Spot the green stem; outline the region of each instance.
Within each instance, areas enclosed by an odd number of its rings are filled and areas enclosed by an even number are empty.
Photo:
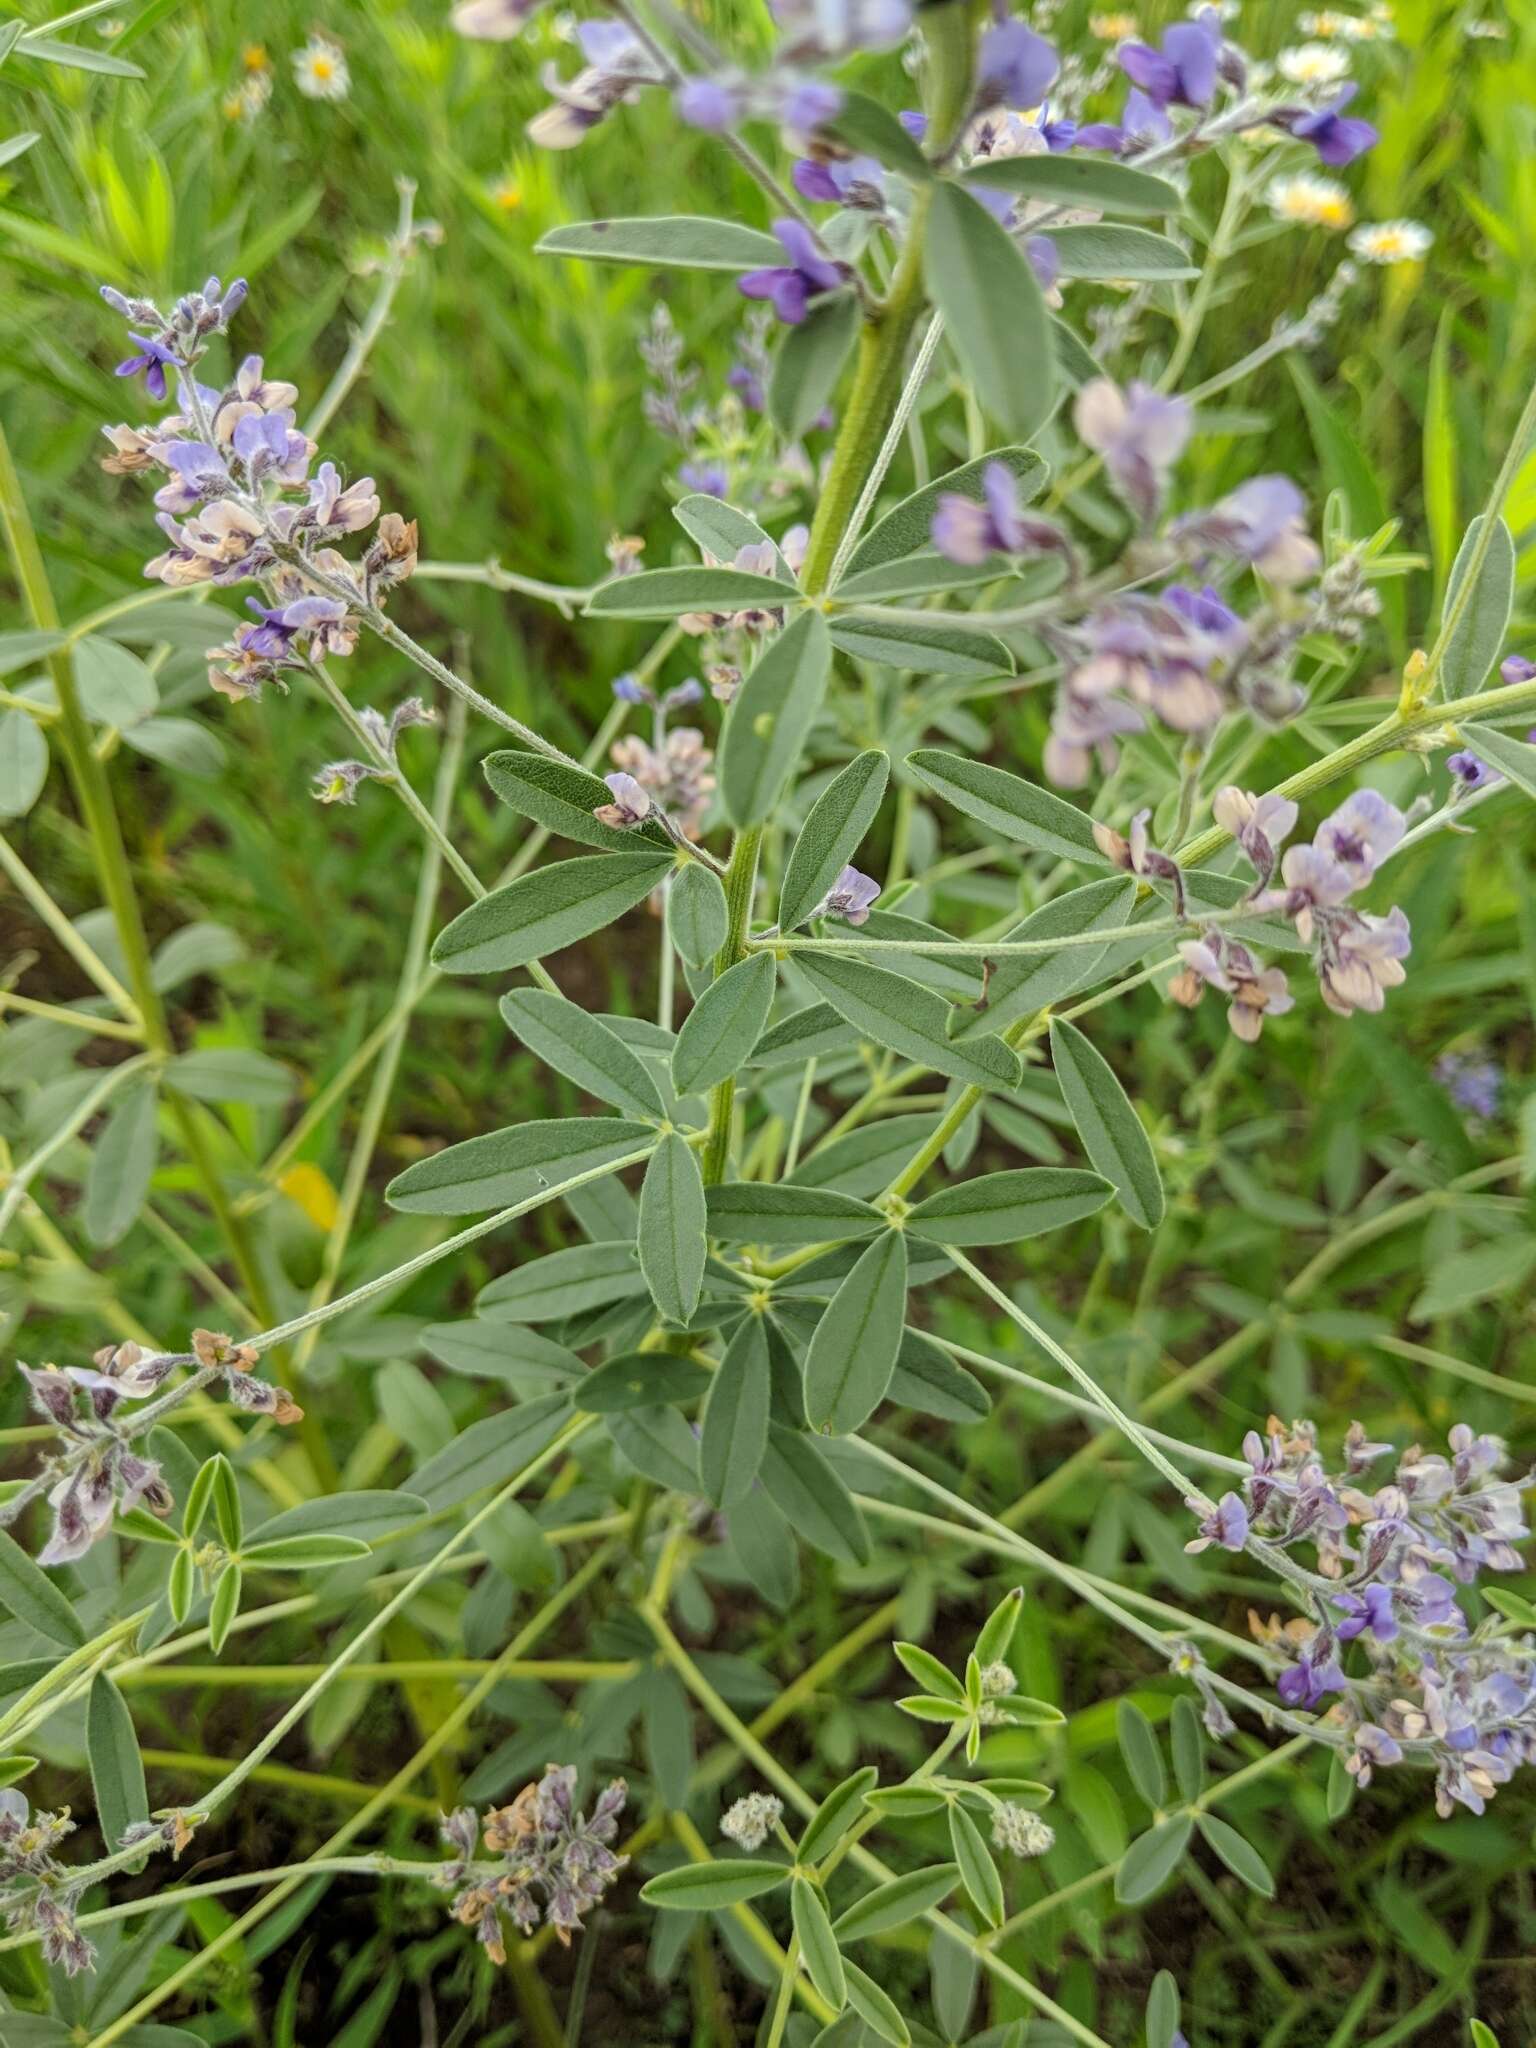
[[[758,825],[742,830],[737,836],[724,879],[728,916],[727,935],[715,961],[715,977],[722,975],[744,956],[764,827]],[[731,1126],[735,1095],[734,1075],[719,1083],[711,1092],[709,1129],[701,1165],[706,1185],[717,1184],[724,1179],[729,1157]]]

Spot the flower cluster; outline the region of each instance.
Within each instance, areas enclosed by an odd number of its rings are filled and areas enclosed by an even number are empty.
[[[73,1976],[90,1967],[95,1952],[76,1926],[77,1893],[70,1888],[68,1868],[57,1861],[54,1850],[75,1827],[68,1810],[32,1813],[24,1795],[14,1787],[0,1788],[0,1911],[13,1934],[36,1934],[44,1960]]]
[[[319,802],[355,804],[357,788],[363,780],[389,781],[398,773],[397,747],[400,734],[409,727],[434,724],[437,714],[415,697],[405,700],[388,719],[371,707],[362,707],[356,716],[377,757],[372,764],[351,759],[327,764],[316,773],[313,794]]]
[[[268,601],[247,600],[257,623],[240,628],[228,645],[211,650],[209,676],[212,687],[235,700],[255,695],[308,658],[351,653],[363,612],[377,613],[388,591],[412,575],[417,563],[417,525],[391,512],[383,515],[371,477],[345,484],[334,463],[323,461],[311,476],[317,446],[296,426],[296,386],[267,378],[260,356],[247,356],[226,385],[215,389],[200,382],[194,370],[212,336],[223,332],[246,295],[243,280],[223,289],[211,278],[201,292],[181,299],[169,314],[103,286],[105,300],[146,332],[133,333],[136,352],[117,367],[119,376],[143,374],[150,397],[164,401],[174,377],[177,411],[150,426],[104,428],[112,450],[102,467],[119,475],[163,471],[168,479],[156,493],[157,519],[170,544],[144,571],[173,587],[260,581]],[[377,531],[358,562],[350,561],[335,545],[376,525]]]
[[[1289,1659],[1276,1687],[1286,1705],[1313,1710],[1337,1695],[1330,1717],[1350,1732],[1349,1770],[1365,1786],[1376,1769],[1417,1754],[1436,1770],[1436,1808],[1445,1817],[1459,1803],[1478,1813],[1520,1764],[1536,1760],[1536,1641],[1512,1634],[1496,1615],[1471,1627],[1455,1595],[1482,1575],[1525,1569],[1518,1544],[1529,1535],[1520,1496],[1531,1480],[1501,1478],[1506,1456],[1501,1440],[1459,1424],[1449,1432],[1449,1457],[1412,1446],[1399,1460],[1391,1480],[1369,1491],[1359,1482],[1392,1447],[1369,1440],[1357,1422],[1347,1432],[1340,1469],[1329,1471],[1318,1451],[1314,1425],[1271,1420],[1264,1436],[1251,1431],[1242,1446],[1251,1469],[1241,1499],[1230,1493],[1219,1506],[1216,1539],[1237,1550],[1254,1534],[1282,1551],[1309,1544],[1329,1590],[1319,1596],[1322,1620],[1255,1623],[1257,1634]],[[1342,1646],[1358,1641],[1368,1660],[1364,1675],[1346,1676]]]
[[[527,1785],[508,1806],[480,1815],[465,1806],[443,1817],[440,1832],[455,1854],[438,1872],[437,1883],[454,1893],[451,1910],[462,1924],[475,1927],[477,1938],[495,1963],[506,1959],[501,1917],[505,1913],[527,1939],[544,1920],[564,1946],[582,1927],[582,1914],[597,1905],[629,1859],[611,1849],[627,1796],[627,1783],[615,1779],[598,1795],[589,1818],[575,1806],[576,1767],[549,1764],[541,1781]],[[479,1858],[481,1840],[494,1861]]]
[[[720,1834],[751,1855],[762,1848],[781,1821],[783,1810],[782,1800],[773,1795],[755,1791],[743,1796],[730,1807],[720,1821]]]
[[[46,1489],[54,1526],[38,1560],[47,1566],[75,1561],[111,1526],[114,1515],[142,1507],[163,1518],[173,1510],[175,1500],[156,1462],[139,1457],[131,1445],[148,1423],[144,1414],[123,1425],[116,1414],[122,1402],[142,1401],[157,1391],[175,1368],[190,1366],[221,1376],[233,1404],[285,1424],[299,1420],[303,1412],[282,1388],[251,1375],[259,1354],[249,1346],[235,1346],[228,1337],[197,1329],[189,1353],[148,1352],[131,1342],[98,1350],[91,1367],[19,1366],[33,1406],[59,1433],[59,1449],[40,1475],[0,1511],[0,1526],[14,1518],[24,1504]]]

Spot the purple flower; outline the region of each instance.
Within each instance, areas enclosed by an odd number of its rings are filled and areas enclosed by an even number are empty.
[[[808,138],[836,118],[842,109],[843,95],[839,89],[827,81],[812,77],[791,77],[780,82],[778,89],[778,119],[793,136]]]
[[[795,60],[839,57],[860,50],[879,51],[900,43],[912,26],[912,0],[771,0],[771,10],[781,31],[784,53]]]
[[[626,672],[616,678],[611,685],[612,693],[616,700],[633,705],[637,705],[654,701],[652,694],[633,674]]]
[[[789,259],[789,264],[750,271],[738,279],[738,289],[748,298],[771,301],[779,321],[789,325],[801,324],[811,298],[840,288],[844,280],[841,267],[819,253],[811,232],[799,221],[783,217],[772,224],[774,232]]]
[[[1200,940],[1182,943],[1178,949],[1184,968],[1168,986],[1174,1000],[1192,1009],[1208,985],[1231,998],[1228,1019],[1231,1030],[1241,1041],[1251,1044],[1259,1041],[1265,1017],[1285,1014],[1295,1007],[1283,969],[1261,965],[1246,946],[1212,926]]]
[[[1362,1593],[1342,1592],[1333,1596],[1334,1603],[1347,1617],[1337,1625],[1336,1633],[1340,1641],[1348,1641],[1368,1632],[1377,1643],[1389,1643],[1401,1633],[1393,1608],[1393,1589],[1388,1585],[1377,1583],[1366,1587]]]
[[[678,473],[679,479],[689,490],[723,498],[729,491],[729,475],[724,465],[717,462],[690,462],[681,465]]]
[[[1512,684],[1536,678],[1536,663],[1520,655],[1512,655],[1505,658],[1500,665],[1500,676],[1505,683]]]
[[[1303,527],[1304,500],[1298,487],[1284,475],[1266,474],[1249,480],[1206,513],[1191,515],[1175,523],[1174,536],[1202,547],[1249,562],[1272,581],[1291,587],[1308,580],[1321,566],[1321,554]]]
[[[1352,102],[1358,91],[1358,83],[1351,81],[1343,85],[1333,101],[1321,110],[1285,109],[1277,111],[1270,119],[1297,139],[1312,142],[1321,162],[1332,167],[1343,167],[1373,147],[1379,139],[1379,133],[1371,123],[1361,118],[1345,116],[1342,110]]]
[[[1123,156],[1168,141],[1173,133],[1172,124],[1163,108],[1134,86],[1127,94],[1126,102],[1120,123],[1091,123],[1080,126],[1075,137],[1075,146],[1088,149],[1104,149]]]
[[[1273,871],[1278,851],[1294,828],[1298,814],[1297,804],[1272,792],[1257,797],[1230,784],[1217,792],[1212,805],[1214,820],[1236,840],[1263,883],[1267,883]]]
[[[852,926],[861,926],[867,922],[871,908],[880,893],[880,884],[851,865],[845,865],[821,905],[821,914],[843,918]]]
[[[1187,1552],[1196,1553],[1215,1543],[1234,1553],[1244,1551],[1248,1539],[1250,1524],[1246,1506],[1237,1494],[1229,1491],[1223,1495],[1214,1512],[1201,1520],[1199,1534],[1184,1546]]]
[[[812,201],[848,206],[862,211],[879,212],[885,207],[885,171],[876,159],[866,156],[824,161],[816,158],[799,158],[793,166],[792,181],[800,195]]]
[[[1124,393],[1107,377],[1084,383],[1075,400],[1074,419],[1083,442],[1102,455],[1113,483],[1142,520],[1150,521],[1159,506],[1169,472],[1188,441],[1194,418],[1188,400],[1164,396],[1138,380]]]
[[[687,125],[707,133],[719,133],[730,129],[740,117],[743,104],[739,87],[724,80],[706,77],[694,77],[685,80],[674,92],[674,102],[680,116]]]
[[[1024,246],[1030,265],[1043,292],[1049,293],[1055,290],[1059,278],[1060,264],[1059,254],[1055,242],[1047,235],[1034,235],[1027,239]]]
[[[1402,838],[1407,826],[1403,813],[1378,792],[1368,788],[1355,791],[1321,826],[1314,841],[1317,847],[1350,875],[1352,888],[1363,886]]]
[[[1116,55],[1123,71],[1159,110],[1175,104],[1198,108],[1207,107],[1215,93],[1221,47],[1220,23],[1214,9],[1207,8],[1193,20],[1175,24],[1166,31],[1158,48],[1139,42],[1122,43]]]
[[[628,829],[643,822],[650,816],[653,806],[652,798],[633,775],[621,771],[607,774],[604,779],[614,801],[594,808],[593,815],[597,821],[614,829]]]
[[[1462,750],[1449,756],[1446,765],[1458,788],[1457,793],[1470,793],[1504,779],[1501,771],[1486,763],[1470,751]]]
[[[1281,1699],[1289,1706],[1315,1710],[1327,1693],[1347,1691],[1347,1682],[1334,1654],[1331,1640],[1321,1631],[1320,1635],[1302,1647],[1298,1661],[1279,1676],[1276,1689]]]
[[[1003,104],[1020,110],[1036,107],[1044,98],[1060,69],[1056,48],[1021,21],[1009,19],[994,24],[982,35],[978,64],[978,95],[984,104]]]
[[[121,378],[144,372],[147,394],[157,402],[164,401],[167,391],[166,368],[178,369],[180,365],[176,353],[158,338],[133,335],[138,352],[117,365],[114,374]]]
[[[1493,1119],[1498,1112],[1503,1083],[1503,1072],[1494,1062],[1469,1059],[1457,1053],[1446,1053],[1435,1064],[1434,1075],[1455,1106],[1471,1116],[1487,1121]]]
[[[1002,462],[990,462],[982,474],[983,501],[952,491],[939,495],[931,525],[932,544],[949,560],[965,565],[981,565],[993,554],[1012,554],[1020,551],[1024,544],[1015,476]]]
[[[260,621],[256,626],[242,628],[236,637],[245,653],[267,660],[282,660],[289,657],[297,640],[316,635],[324,635],[327,628],[340,625],[347,617],[345,600],[321,595],[298,597],[278,607],[265,607],[255,598],[247,598],[247,605]]]
[[[1383,1009],[1385,989],[1402,984],[1406,974],[1401,964],[1412,948],[1408,917],[1396,906],[1383,918],[1361,912],[1335,931],[1326,930],[1318,965],[1320,991],[1328,1006],[1346,1017],[1358,1008],[1374,1013]]]

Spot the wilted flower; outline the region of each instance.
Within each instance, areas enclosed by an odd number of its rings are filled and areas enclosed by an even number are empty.
[[[720,1833],[750,1854],[761,1848],[781,1820],[783,1809],[782,1801],[773,1795],[755,1791],[739,1799],[730,1807],[720,1821]]]
[[[1230,784],[1219,790],[1211,803],[1215,822],[1232,835],[1256,871],[1261,884],[1269,881],[1280,848],[1293,830],[1299,813],[1296,803],[1273,792],[1257,797]]]
[[[1000,1802],[992,1807],[992,1843],[998,1849],[1022,1858],[1034,1858],[1047,1853],[1055,1843],[1055,1832],[1034,1810],[1014,1802]]]
[[[1183,450],[1193,427],[1193,412],[1187,400],[1165,396],[1137,380],[1124,393],[1108,378],[1094,378],[1082,386],[1073,405],[1076,427],[1084,443],[1101,454],[1112,481],[1142,521],[1151,521],[1161,501],[1169,472]]]
[[[1210,986],[1231,997],[1227,1020],[1235,1035],[1246,1043],[1258,1042],[1266,1015],[1283,1015],[1295,1006],[1284,971],[1278,968],[1262,965],[1246,946],[1211,926],[1199,940],[1182,943],[1178,949],[1185,968],[1169,985],[1169,994],[1188,1008],[1198,1003],[1204,986]]]
[[[1134,816],[1128,838],[1104,823],[1095,823],[1092,829],[1095,842],[1101,852],[1116,866],[1129,873],[1164,880],[1172,885],[1177,914],[1182,917],[1184,912],[1183,878],[1177,864],[1167,855],[1151,846],[1149,835],[1150,808],[1144,808]]]
[[[550,1764],[542,1780],[525,1786],[508,1807],[487,1811],[483,1824],[484,1846],[497,1861],[487,1862],[475,1858],[482,1827],[471,1807],[443,1816],[439,1830],[455,1856],[438,1870],[436,1883],[454,1892],[452,1911],[460,1923],[471,1927],[493,1961],[506,1961],[500,1915],[507,1914],[527,1939],[544,1919],[564,1946],[581,1927],[581,1915],[598,1904],[628,1859],[610,1849],[628,1793],[624,1780],[613,1780],[595,1801],[590,1819],[575,1807],[576,1767]]]
[[[770,301],[780,322],[794,326],[803,321],[811,298],[841,288],[846,278],[842,267],[819,252],[815,239],[804,223],[787,217],[774,220],[773,231],[790,260],[786,265],[755,269],[738,278],[738,289],[748,298]]]

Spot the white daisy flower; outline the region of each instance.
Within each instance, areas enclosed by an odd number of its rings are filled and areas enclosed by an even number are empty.
[[[328,36],[316,31],[301,49],[293,53],[292,60],[297,88],[304,96],[318,100],[338,101],[346,97],[350,86],[349,70],[341,46]]]
[[[1372,264],[1388,266],[1421,261],[1433,243],[1433,232],[1426,226],[1411,219],[1376,223],[1364,223],[1353,230],[1348,239],[1348,246],[1355,255]]]
[[[1274,179],[1268,190],[1267,197],[1271,211],[1277,219],[1303,225],[1324,227],[1337,232],[1348,228],[1354,219],[1354,208],[1346,188],[1334,180],[1308,173]]]
[[[1337,83],[1348,75],[1349,59],[1345,51],[1327,42],[1317,41],[1282,51],[1277,58],[1277,68],[1281,76],[1292,84],[1313,86]]]

